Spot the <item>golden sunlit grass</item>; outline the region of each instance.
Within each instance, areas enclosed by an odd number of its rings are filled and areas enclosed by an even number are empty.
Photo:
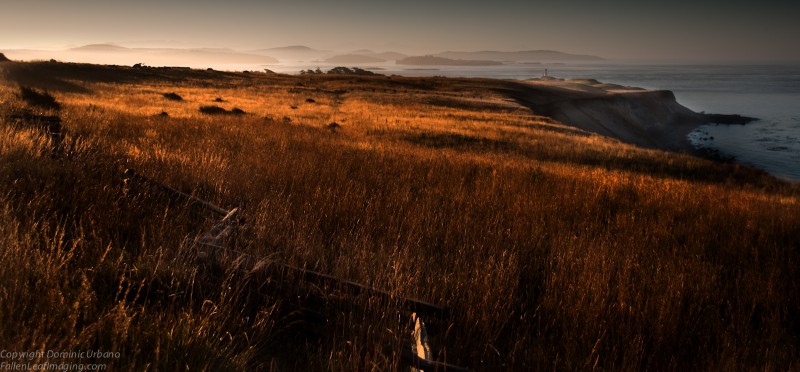
[[[240,207],[246,222],[235,249],[369,285],[397,295],[422,299],[450,309],[439,342],[441,360],[478,370],[599,369],[796,369],[800,354],[799,188],[748,168],[630,146],[553,122],[502,95],[511,82],[439,78],[292,76],[151,69],[152,75],[124,68],[97,67],[99,79],[88,79],[90,67],[44,64],[0,65],[6,76],[0,90],[0,347],[9,350],[67,350],[93,348],[121,352],[121,359],[108,361],[118,369],[297,370],[397,369],[407,329],[387,305],[359,298],[360,311],[327,310],[325,327],[299,326],[289,297],[268,296],[253,310],[255,291],[234,267],[202,271],[190,241],[211,223],[152,191],[124,197],[119,173],[127,167],[226,208]],[[13,113],[31,109],[19,98],[15,72],[24,71],[24,84],[49,91],[60,102],[67,149],[63,158],[50,157],[48,137],[35,127],[8,119]],[[205,115],[199,108],[208,105],[242,109],[247,115]],[[165,99],[164,93],[177,93],[183,101]],[[39,82],[35,71],[50,73]]]

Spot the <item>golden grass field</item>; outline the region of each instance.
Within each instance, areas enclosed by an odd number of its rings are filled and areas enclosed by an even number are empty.
[[[800,188],[753,169],[680,154],[642,149],[564,125],[529,110],[503,94],[507,89],[523,89],[522,83],[475,79],[285,75],[62,64],[0,62],[0,349],[21,351],[98,349],[119,352],[121,358],[108,360],[110,370],[401,370],[400,355],[407,327],[390,305],[360,296],[351,310],[323,306],[324,324],[304,324],[287,294],[264,295],[254,308],[252,286],[232,264],[204,270],[191,241],[214,222],[151,190],[125,194],[120,175],[127,168],[227,209],[239,207],[245,221],[232,249],[358,282],[396,295],[421,299],[448,308],[437,343],[438,360],[475,370],[797,370],[800,362]],[[52,155],[50,138],[39,128],[10,118],[19,113],[61,116],[64,134],[61,156]],[[46,90],[62,105],[60,110],[38,108],[20,98],[19,85]],[[210,105],[246,111],[245,115],[205,115],[198,108]],[[167,100],[164,93],[177,93],[183,101]]]

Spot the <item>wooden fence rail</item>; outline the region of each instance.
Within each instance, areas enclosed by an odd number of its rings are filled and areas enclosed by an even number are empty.
[[[412,331],[408,332],[411,344],[400,352],[401,359],[411,370],[434,371],[468,371],[468,369],[436,361],[431,349],[424,318],[442,320],[448,317],[448,312],[442,307],[420,300],[397,296],[385,291],[333,276],[272,260],[266,267],[262,267],[262,272],[266,277],[279,278],[290,278],[297,281],[297,286],[302,282],[313,284],[315,288],[335,288],[352,296],[366,296],[393,304],[400,310],[410,313]],[[208,231],[200,236],[196,242],[204,251],[198,256],[215,261],[220,253],[233,255],[235,260],[244,261],[248,270],[252,270],[262,259],[253,255],[226,247],[224,241],[235,233],[242,221],[239,215],[239,209],[235,208],[229,211],[189,194],[180,191],[128,169],[122,174],[127,192],[139,184],[160,190],[174,198],[205,209],[223,218]]]

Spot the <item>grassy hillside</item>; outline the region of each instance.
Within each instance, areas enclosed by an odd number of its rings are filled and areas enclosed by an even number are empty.
[[[800,367],[800,189],[752,169],[678,154],[641,149],[557,123],[521,105],[505,92],[527,89],[520,83],[474,79],[285,75],[36,63],[0,63],[0,326],[0,348],[7,350],[108,350],[121,353],[119,359],[103,360],[116,370],[374,370],[398,369],[407,326],[390,305],[364,296],[353,298],[355,306],[321,305],[322,323],[307,321],[291,291],[264,292],[263,283],[243,274],[235,262],[207,266],[191,241],[212,225],[214,220],[149,188],[124,188],[121,173],[126,167],[227,209],[239,207],[246,222],[230,247],[270,261],[279,261],[365,284],[398,296],[418,298],[448,308],[436,346],[439,360],[477,370],[607,369],[791,370]],[[56,148],[41,124],[24,116],[60,116],[64,138]],[[20,95],[20,84],[54,96],[60,108],[44,107]],[[245,114],[208,115],[199,108],[211,105]]]

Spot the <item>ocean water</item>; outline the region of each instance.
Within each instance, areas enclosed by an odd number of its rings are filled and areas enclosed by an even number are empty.
[[[740,163],[761,168],[780,178],[800,182],[800,65],[656,65],[607,63],[585,64],[516,64],[480,67],[441,67],[418,69],[388,63],[362,67],[381,73],[409,76],[487,77],[503,79],[527,79],[542,76],[547,68],[548,75],[565,79],[590,78],[605,82],[651,89],[673,90],[679,103],[697,112],[745,115],[761,119],[746,125],[703,125],[688,136],[695,146],[718,150],[720,155]],[[300,69],[331,68],[325,65],[285,66],[266,66],[277,72],[297,73]]]

